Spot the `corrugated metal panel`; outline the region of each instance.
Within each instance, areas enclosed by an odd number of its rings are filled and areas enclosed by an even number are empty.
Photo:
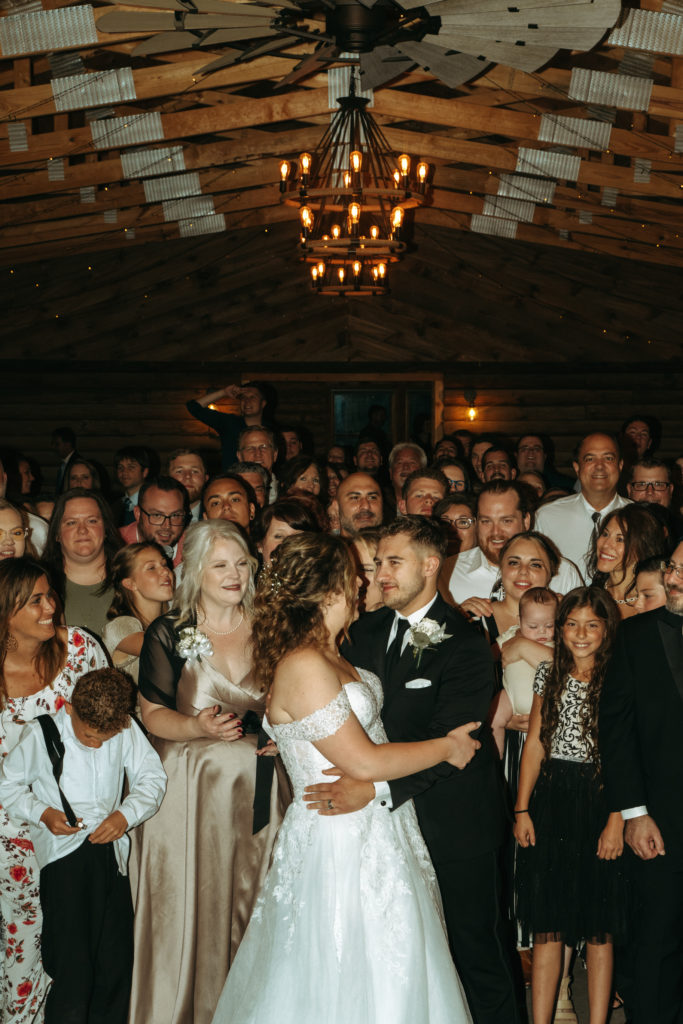
[[[488,234],[513,239],[516,237],[517,229],[517,222],[513,220],[505,218],[499,218],[481,215],[471,215],[471,231],[478,233]]]
[[[96,191],[94,186],[84,186],[80,188],[80,200],[81,204],[91,204],[96,202]]]
[[[160,113],[155,110],[142,114],[96,121],[92,122],[90,126],[94,145],[99,149],[116,148],[120,146],[132,145],[155,141],[163,139],[163,127]]]
[[[619,191],[616,187],[602,187],[601,205],[607,207],[612,207],[616,205]]]
[[[653,83],[652,79],[648,79],[580,68],[573,68],[568,93],[569,98],[588,103],[595,103],[622,109],[646,111],[649,107]]]
[[[499,196],[490,196],[485,198],[482,213],[486,216],[498,216],[518,221],[533,222],[536,205],[532,202],[526,202],[522,200]]]
[[[44,52],[76,46],[86,46],[98,42],[92,5],[76,5],[56,9],[11,15],[0,19],[0,50],[5,57],[31,53]]]
[[[117,223],[118,217],[118,211],[115,209],[109,209],[104,211],[103,216],[104,222],[108,224]]]
[[[613,30],[608,39],[610,45],[652,52],[679,55],[683,54],[683,16],[647,10],[636,10],[630,9],[621,25]]]
[[[65,177],[65,163],[64,158],[51,158],[47,160],[46,165],[47,173],[49,181],[63,181]]]
[[[187,220],[180,220],[178,223],[180,237],[186,237],[226,231],[225,218],[223,214],[215,214],[210,216],[195,218]]]
[[[133,227],[124,229],[124,234],[127,240],[135,240],[135,229]]]
[[[678,153],[683,152],[683,125],[679,124],[680,125],[676,125],[674,135],[674,152]]]
[[[214,201],[212,196],[197,196],[181,199],[163,201],[162,205],[164,218],[167,221],[209,216],[215,213]]]
[[[0,9],[7,11],[11,14],[22,13],[27,13],[30,11],[40,11],[43,9],[40,0],[0,0]]]
[[[530,174],[538,174],[570,181],[576,181],[580,171],[581,158],[576,155],[548,150],[538,150],[525,147],[520,147],[515,171]]]
[[[56,53],[48,54],[48,62],[53,78],[61,78],[83,73],[85,69],[84,62],[78,53],[67,51]]]
[[[136,91],[131,67],[92,73],[72,75],[67,78],[54,78],[51,84],[57,110],[62,111],[82,109],[86,107],[95,107],[110,103],[114,104],[136,99]]]
[[[22,121],[8,123],[8,135],[9,147],[11,152],[28,151],[28,140],[26,124]]]
[[[125,151],[121,155],[121,159],[124,178],[137,178],[170,173],[185,170],[185,165],[182,146],[174,146],[172,147],[161,147],[154,149],[146,149]]]
[[[636,158],[634,162],[634,182],[641,183],[650,183],[652,161],[644,158]]]
[[[171,175],[166,177],[147,180],[143,182],[146,202],[158,202],[169,199],[179,198],[201,194],[201,185],[198,172],[185,173],[187,174]]]
[[[559,229],[558,234],[561,239],[565,240],[569,240],[570,234],[569,236],[569,231],[566,229]]]
[[[559,115],[543,114],[540,119],[538,140],[562,145],[599,150],[608,149],[611,132],[611,125],[597,121]]]
[[[654,55],[633,51],[626,51],[618,66],[621,73],[635,77],[649,78],[653,78],[654,60]]]
[[[583,210],[579,212],[579,223],[584,224],[593,224],[593,216],[592,212]]]
[[[549,203],[553,200],[556,183],[546,179],[526,177],[519,175],[502,174],[500,178],[497,193],[501,196],[541,203]]]

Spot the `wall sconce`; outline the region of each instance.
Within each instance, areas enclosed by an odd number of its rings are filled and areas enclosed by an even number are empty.
[[[477,395],[476,389],[469,388],[464,390],[464,398],[469,407],[467,413],[469,421],[473,421],[477,415],[477,410],[475,406]]]

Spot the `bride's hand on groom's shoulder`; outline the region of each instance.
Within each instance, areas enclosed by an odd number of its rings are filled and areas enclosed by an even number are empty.
[[[470,722],[448,732],[447,737],[451,742],[452,749],[447,761],[451,764],[460,769],[464,768],[473,758],[477,750],[481,748],[481,743],[470,734],[481,727],[481,722]]]

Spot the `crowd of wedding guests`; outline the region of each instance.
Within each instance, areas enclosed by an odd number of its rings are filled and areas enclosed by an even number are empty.
[[[556,468],[552,440],[539,431],[513,437],[457,430],[432,444],[423,436],[390,444],[382,408],[374,407],[354,446],[334,444],[322,454],[303,426],[271,421],[262,385],[220,388],[187,408],[221,438],[220,467],[211,464],[211,452],[182,448],[164,458],[141,442],[120,448],[110,468],[81,452],[69,427],[54,430],[57,486],[48,494],[31,453],[0,448],[0,753],[10,768],[0,782],[0,910],[4,951],[0,968],[0,1019],[20,1023],[208,1024],[251,914],[292,792],[275,747],[260,727],[267,699],[253,676],[249,640],[255,583],[280,543],[294,534],[340,534],[358,563],[360,616],[383,608],[383,583],[375,568],[385,526],[398,517],[426,517],[437,523],[444,538],[438,592],[489,640],[496,676],[487,724],[497,748],[510,821],[499,851],[499,910],[510,946],[516,1019],[524,1020],[522,969],[530,960],[535,1024],[575,1020],[570,985],[576,951],[588,963],[591,1024],[600,1024],[623,999],[635,1024],[683,1020],[683,859],[680,755],[670,750],[683,722],[683,556],[681,516],[683,459],[659,458],[660,423],[637,412],[616,430],[577,437],[570,472]],[[117,779],[125,766],[130,791],[122,805],[114,784],[109,807],[81,777],[74,795],[88,811],[72,820],[64,808],[53,759],[46,763],[50,784],[42,796],[25,754],[27,724],[41,716],[53,716],[63,738],[65,795],[73,735],[98,758],[79,768]],[[621,622],[665,607],[678,618],[677,634],[618,628]],[[650,699],[666,704],[666,724],[624,694],[651,666]],[[115,859],[80,862],[56,881],[54,864],[80,855],[88,843]],[[513,1020],[475,995],[469,1001],[475,1024]],[[125,715],[97,695],[101,677],[124,694]],[[101,753],[124,734],[128,745],[114,764]],[[54,937],[55,915],[76,918],[61,943]],[[210,408],[224,397],[241,403],[239,417]],[[70,915],[52,893],[66,887],[79,909]],[[661,696],[663,665],[668,665],[676,687]],[[120,851],[124,835],[134,827],[129,863]],[[478,981],[462,976],[468,1000]],[[31,730],[35,760],[44,740]],[[128,872],[124,893],[114,886]],[[73,689],[84,677],[86,696]],[[51,791],[60,802],[48,813]]]

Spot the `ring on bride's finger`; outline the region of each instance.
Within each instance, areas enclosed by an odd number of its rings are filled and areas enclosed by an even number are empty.
[[[333,810],[334,808],[334,804],[332,800],[333,799],[329,799],[328,798],[327,803],[328,810]]]

